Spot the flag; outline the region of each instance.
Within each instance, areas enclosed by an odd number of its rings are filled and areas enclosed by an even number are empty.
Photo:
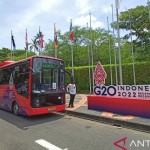
[[[39,26],[39,44],[42,49],[44,47],[44,43],[42,31],[41,33],[40,28]]]
[[[28,50],[28,40],[27,29],[26,30],[25,40],[26,50]]]
[[[74,34],[72,28],[72,18],[70,21],[70,41],[73,41],[74,39]]]
[[[43,35],[41,31],[40,40],[40,47],[43,48],[44,46]]]
[[[115,0],[116,8],[117,9],[119,10],[120,6],[120,4],[122,0]]]
[[[14,36],[12,34],[11,38],[13,49],[14,51],[16,48],[15,41],[14,40]]]
[[[58,47],[58,42],[56,30],[55,26],[55,22],[54,24],[54,37],[55,47]]]

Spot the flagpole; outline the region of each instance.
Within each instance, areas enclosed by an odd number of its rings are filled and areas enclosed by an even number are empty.
[[[41,49],[40,36],[40,25],[39,27],[39,56],[40,54]]]
[[[90,62],[90,55],[89,42],[88,44],[88,57],[89,69],[89,79],[90,91],[90,95],[92,93],[91,90],[91,75]],[[87,31],[89,31],[88,26],[88,22],[87,25]]]
[[[41,40],[41,36],[43,35],[40,35],[40,32],[41,34],[40,27],[39,25],[39,36],[40,36],[39,39],[39,56],[41,53],[42,49]]]
[[[25,36],[26,40],[25,38],[26,50],[26,59],[27,57],[27,52],[28,48],[27,35],[27,28],[26,30],[26,38]]]
[[[149,19],[149,26],[150,24],[150,1],[148,0],[148,5],[149,17],[148,15]],[[149,31],[150,33],[150,28]]]
[[[73,46],[71,42],[71,53],[72,65],[72,74],[74,78],[74,68],[73,55]]]
[[[92,31],[91,26],[91,12],[89,13],[90,19],[90,31],[91,45],[91,58],[92,72],[92,77],[93,85],[92,83],[93,94],[94,92],[94,79],[93,75],[94,71],[93,62],[93,56],[92,43],[92,33],[91,29]]]
[[[71,53],[72,67],[72,75],[74,78],[74,67],[73,56],[74,58],[73,53],[73,43],[74,37],[72,29],[72,19],[70,19],[70,39],[71,49]]]
[[[41,36],[40,40],[41,38],[40,42],[40,46],[41,50],[40,51],[40,56],[42,52],[42,48],[44,47],[42,47],[43,41],[42,32],[40,30],[41,34]]]
[[[115,67],[115,69],[116,81],[116,85],[118,85],[118,78],[117,65],[116,55],[115,42],[114,37],[115,39],[114,27],[112,27],[113,29],[113,38],[114,36],[113,41],[114,51],[114,55]],[[112,9],[112,23],[114,23],[114,19],[113,10],[113,4],[111,5]]]
[[[117,7],[120,7],[116,5],[116,10],[117,20],[117,28],[118,42],[118,46],[119,60],[119,64],[120,78],[120,85],[123,85],[122,74],[122,68],[121,55],[120,42],[120,32],[119,25],[119,21],[118,8]]]
[[[57,59],[57,47],[55,45],[55,56]]]
[[[148,0],[148,4],[149,16],[149,24],[150,22],[150,1]]]
[[[107,20],[108,32],[108,36],[109,44],[108,42],[109,47],[109,51],[110,63],[110,69],[111,81],[111,85],[113,85],[112,76],[112,66],[111,59],[111,55],[110,42],[110,38],[109,31],[110,33],[109,26],[109,20],[107,16]]]
[[[14,60],[14,51],[16,48],[14,37],[11,29],[11,59]],[[13,52],[12,49],[12,45],[13,47]]]
[[[12,29],[11,31],[11,61],[12,59]]]
[[[132,35],[131,26],[131,15],[130,10],[128,10],[129,16],[130,30],[131,43],[132,51],[132,56],[133,70],[133,75],[134,81],[134,85],[136,85],[136,82],[135,71],[134,58],[133,45]]]
[[[55,28],[55,23],[54,23],[54,42],[57,42],[55,41],[56,28]],[[55,45],[55,57],[57,58],[57,48],[56,45]],[[56,44],[56,43],[55,44]]]

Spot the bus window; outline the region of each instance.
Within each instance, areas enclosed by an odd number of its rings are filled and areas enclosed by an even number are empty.
[[[2,72],[1,84],[9,84],[9,81],[11,73],[8,68],[7,69],[3,69]]]
[[[2,77],[3,79],[2,71],[0,71],[0,84],[2,84],[2,79],[3,81]]]
[[[28,98],[28,88],[29,74],[29,63],[24,63],[26,64],[21,64],[15,68],[18,68],[16,73],[14,73],[15,79],[15,86],[18,94],[19,94],[27,98]]]
[[[32,91],[35,92],[39,92],[40,94],[40,91],[46,92],[50,92],[63,91],[64,89],[64,64],[62,62],[54,60],[48,59],[42,59],[38,58],[37,60],[36,57],[33,61],[33,70],[35,70],[36,74],[35,72],[32,76],[33,78],[32,87]]]
[[[34,73],[31,78],[32,83],[31,104],[32,108],[41,107],[39,108],[44,107],[51,106],[64,105],[65,103],[65,97],[64,78],[64,65],[63,61],[58,60],[49,58],[41,58],[37,57],[39,58],[33,58],[33,62],[32,66],[31,66],[34,71]]]

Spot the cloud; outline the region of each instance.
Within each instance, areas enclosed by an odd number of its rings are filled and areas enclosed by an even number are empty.
[[[63,0],[40,0],[37,6],[37,7],[39,10],[39,12],[45,11],[46,12],[51,11],[49,10],[54,8],[53,7],[57,6],[62,4]]]
[[[88,25],[90,25],[90,18],[89,13],[94,10],[92,9],[95,8],[96,5],[89,0],[75,0],[75,6],[78,10],[77,15],[76,14],[77,18],[76,16],[74,20],[73,18],[73,21],[74,25],[82,26],[86,27],[88,22]],[[93,13],[91,16],[91,24],[92,28],[99,28],[97,27],[103,28],[104,26],[104,24],[98,20],[97,19],[96,14],[94,15]]]
[[[88,27],[90,24],[90,16],[88,13],[87,15],[83,15],[73,20],[74,25],[82,26],[86,27],[88,22]],[[104,28],[104,23],[97,20],[97,18],[95,16],[91,15],[91,24],[92,28],[96,28],[101,27],[99,28]]]
[[[102,8],[102,12],[107,13],[111,13],[112,11],[110,4],[109,6],[106,6]]]
[[[90,12],[91,8],[92,8],[90,4],[90,1],[88,0],[75,0],[75,4],[76,6],[79,10],[78,14],[85,14],[89,12]]]
[[[2,4],[4,0],[0,0],[0,4]]]
[[[50,11],[56,6],[58,6],[58,3],[60,6],[63,1],[64,0],[39,0],[37,4],[36,2],[35,5],[34,5],[25,11],[20,18],[20,20],[18,20],[17,27],[17,28],[22,29],[26,28],[24,27],[31,25],[29,26],[36,24],[36,20],[35,22],[37,16],[41,14],[45,15],[43,14]],[[40,22],[40,17],[39,20]]]

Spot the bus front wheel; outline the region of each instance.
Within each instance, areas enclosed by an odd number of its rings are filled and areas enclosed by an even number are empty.
[[[19,107],[17,103],[15,102],[14,101],[13,106],[12,110],[13,108],[13,112],[15,115],[19,115]]]

